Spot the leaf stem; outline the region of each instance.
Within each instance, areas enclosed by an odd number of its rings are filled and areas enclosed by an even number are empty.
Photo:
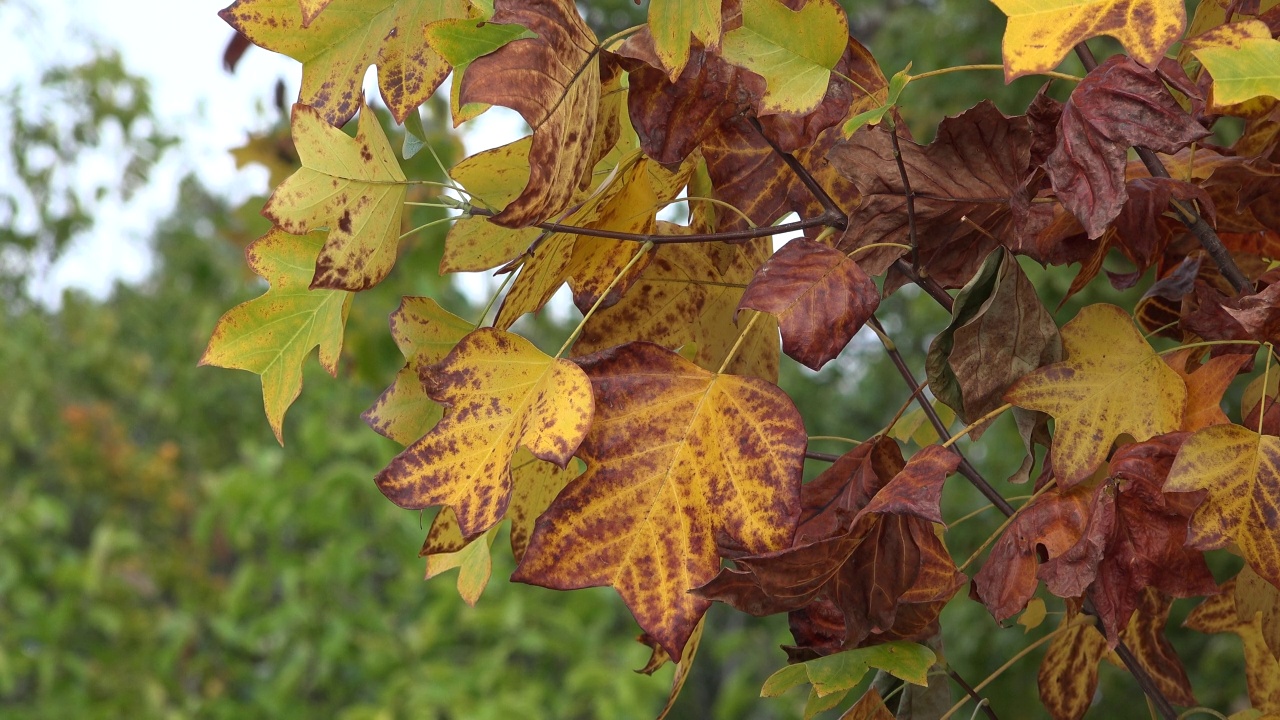
[[[833,223],[833,218],[824,213],[810,218],[774,226],[758,227],[742,230],[682,235],[671,235],[632,233],[574,226],[551,222],[538,223],[532,226],[547,231],[644,243],[650,242],[656,245],[669,244],[682,244],[756,239]],[[474,208],[470,211],[471,215],[490,217],[497,214],[494,210]]]
[[[998,668],[974,688],[974,694],[980,691],[1028,654],[1062,633],[1085,623],[1093,624],[1093,617],[1081,614],[1077,616],[1020,651]],[[966,696],[947,711],[939,720],[947,720],[970,701],[970,697]]]
[[[952,668],[948,666],[946,671],[950,678],[958,684],[971,697],[977,702],[978,706],[974,711],[973,717],[976,717],[977,713],[981,708],[990,720],[999,720],[990,706],[990,700],[979,695],[977,690],[971,686]]]
[[[584,328],[586,323],[602,304],[612,290],[640,259],[653,248],[653,242],[646,242],[640,249],[613,279],[589,309],[555,355],[557,359],[563,356],[568,349],[578,337]]]
[[[478,330],[482,326],[489,313],[502,293],[515,276],[515,273],[508,273],[488,302],[475,325]]]
[[[911,250],[911,246],[906,244],[891,242],[878,242],[855,248],[845,255],[851,258],[857,253],[873,249],[887,247],[893,247]]]
[[[398,240],[403,240],[409,236],[433,226],[453,221],[457,218],[454,216],[442,217],[414,228],[400,235]]]
[[[893,363],[912,391],[917,395],[916,400],[932,424],[940,439],[947,441],[951,436],[946,426],[941,420],[929,401],[920,393],[921,385],[917,383],[912,372],[899,352],[889,339],[878,319],[873,316],[866,322],[880,336]],[[962,459],[957,471],[963,476],[1006,516],[1014,514],[1014,509],[986,480],[963,455],[957,452]]]
[[[752,329],[758,318],[766,313],[755,311],[744,328],[739,334],[734,344],[725,357],[716,374],[724,374],[727,367],[733,359],[741,346]]]
[[[817,436],[809,436],[807,439],[811,441],[816,440],[827,440],[847,443],[855,446],[863,444],[864,441],[837,436],[832,436],[821,435]]]
[[[727,209],[735,213],[745,221],[749,228],[756,228],[757,226],[747,213],[730,203],[716,198],[701,196],[687,196],[676,198],[660,203],[655,210],[671,205],[694,200],[705,202]]]
[[[610,45],[618,41],[626,38],[644,28],[646,24],[641,24],[624,29],[608,37],[602,42],[597,45],[600,50],[608,50]]]
[[[1007,403],[989,412],[977,420],[966,426],[949,439],[942,443],[942,447],[949,447],[955,443],[958,439],[968,434],[981,425],[1011,409],[1014,405]]]
[[[973,64],[967,65],[948,67],[926,72],[916,75],[907,75],[908,83],[914,81],[961,71],[994,70],[1004,71],[1004,66],[1000,64]],[[1052,71],[1037,73],[1037,74],[1070,82],[1079,82],[1083,79],[1070,74]]]

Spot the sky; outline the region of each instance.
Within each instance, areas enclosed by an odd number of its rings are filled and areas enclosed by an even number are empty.
[[[234,33],[216,14],[231,0],[131,0],[126,4],[90,0],[0,0],[0,40],[6,47],[23,49],[5,54],[8,68],[0,73],[0,93],[18,83],[33,84],[45,68],[92,58],[94,42],[119,51],[129,72],[149,79],[157,117],[183,143],[155,169],[151,183],[127,203],[102,205],[94,230],[76,239],[57,263],[39,269],[29,288],[39,300],[56,306],[64,287],[81,288],[98,297],[105,296],[117,280],[143,280],[151,266],[147,240],[154,225],[173,210],[180,179],[195,171],[207,187],[235,202],[268,192],[266,171],[262,168],[237,169],[229,150],[244,143],[250,132],[267,126],[276,114],[271,102],[277,80],[283,79],[290,93],[295,94],[302,66],[290,58],[252,47],[231,75],[222,68],[222,51]],[[518,115],[496,107],[463,133],[468,153],[514,140],[521,131]],[[366,96],[376,97],[372,70],[366,80]],[[105,170],[90,166],[82,171],[88,175]]]

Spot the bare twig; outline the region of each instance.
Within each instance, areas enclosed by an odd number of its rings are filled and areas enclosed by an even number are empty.
[[[829,223],[834,227],[842,230],[846,229],[848,218],[817,180],[792,154],[782,151],[764,131],[756,118],[748,117],[751,123],[760,135],[776,154],[783,160],[819,203],[824,211],[823,215],[833,215],[839,217],[837,221]]]
[[[952,668],[948,667],[947,672],[950,677],[954,681],[972,697],[987,717],[991,720],[999,720],[987,701]]]
[[[841,456],[833,454],[814,451],[805,451],[805,458],[833,463],[837,461]]]
[[[891,139],[894,157],[903,187],[909,232],[909,243],[912,249],[912,268],[917,275],[921,274],[918,237],[917,233],[914,197],[902,157],[896,125],[890,118],[886,118]]]
[[[1253,285],[1239,268],[1213,228],[1207,224],[1192,204],[1176,199],[1171,199],[1170,203],[1185,226],[1193,233],[1221,271],[1239,294],[1246,294],[1253,292]],[[1166,179],[1171,177],[1164,165],[1152,150],[1144,147],[1135,147],[1136,152],[1152,176]],[[1092,72],[1099,64],[1087,44],[1083,42],[1075,45],[1075,51],[1087,72]]]

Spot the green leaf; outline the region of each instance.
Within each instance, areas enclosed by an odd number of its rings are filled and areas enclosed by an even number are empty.
[[[1280,97],[1280,40],[1274,39],[1266,24],[1258,20],[1250,20],[1219,27],[1187,43],[1192,46],[1192,52],[1213,77],[1213,106],[1219,107],[1243,102],[1259,96]]]
[[[715,48],[720,44],[721,34],[720,0],[651,0],[648,15],[649,28],[654,44],[654,51],[672,83],[676,82],[686,65],[690,55],[690,36],[696,38],[707,48]]]
[[[299,237],[274,228],[247,248],[246,254],[249,266],[272,286],[264,295],[241,304],[225,313],[218,322],[200,364],[247,370],[261,375],[266,415],[278,441],[283,444],[282,425],[285,412],[300,393],[302,384],[301,366],[312,349],[319,346],[320,363],[331,375],[335,375],[352,294],[341,290],[309,290],[309,286],[318,254],[325,241],[323,232]]]
[[[761,696],[773,697],[808,681],[819,696],[847,690],[857,685],[871,668],[881,669],[905,681],[920,685],[927,685],[927,671],[936,659],[934,652],[923,645],[902,641],[894,641],[878,645],[850,650],[783,668],[765,680]]]
[[[426,133],[423,126],[419,110],[415,109],[409,113],[404,123],[405,135],[402,150],[402,158],[408,160],[415,156],[424,146],[426,142]]]
[[[454,66],[454,77],[451,87],[450,103],[455,125],[479,116],[488,110],[490,105],[486,103],[470,103],[462,105],[459,99],[462,78],[469,64],[479,57],[493,52],[517,39],[536,38],[537,34],[518,24],[498,24],[485,21],[492,15],[491,11],[481,19],[450,18],[431,23],[424,30],[427,44]]]
[[[864,125],[874,126],[879,124],[886,113],[896,105],[903,90],[912,78],[908,73],[911,67],[909,62],[905,68],[892,76],[889,81],[888,92],[886,102],[879,107],[861,113],[848,120],[841,130],[846,137],[851,135]]]
[[[743,26],[723,36],[721,55],[729,62],[761,75],[766,80],[766,89],[759,108],[761,114],[785,113],[806,114],[818,106],[826,93],[832,70],[839,61],[849,43],[847,19],[841,7],[832,0],[811,0],[799,11],[793,11],[776,0],[743,0]]]

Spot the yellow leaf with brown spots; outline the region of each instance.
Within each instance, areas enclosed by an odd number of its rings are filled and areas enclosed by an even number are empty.
[[[1061,330],[1066,360],[1037,369],[1020,379],[1005,395],[1005,400],[1019,407],[1045,412],[1055,418],[1056,426],[1051,452],[1054,471],[1060,485],[1068,488],[1089,477],[1107,457],[1116,438],[1126,432],[1139,441],[1179,429],[1188,393],[1184,381],[1152,350],[1124,310],[1112,305],[1100,304],[1087,306]]]
[[[336,290],[312,290],[307,287],[325,236],[319,233],[295,237],[276,227],[247,247],[246,255],[250,268],[270,283],[270,289],[260,297],[241,304],[226,312],[218,322],[200,364],[248,370],[261,376],[266,416],[278,440],[283,444],[282,427],[285,412],[300,393],[302,385],[302,364],[313,348],[318,346],[321,365],[332,375],[336,374],[352,294]]]
[[[744,310],[733,320],[746,286],[772,252],[772,240],[766,237],[743,244],[711,243],[661,245],[626,295],[616,305],[592,315],[574,349],[575,354],[588,354],[635,339],[656,343],[673,350],[693,344],[695,364],[715,372],[757,311]],[[726,372],[757,377],[776,383],[780,351],[777,319],[768,313],[760,315]],[[689,233],[688,227],[659,223],[659,232],[666,234]],[[728,258],[723,272],[717,267]]]
[[[788,397],[778,387],[755,378],[713,374],[652,343],[630,343],[580,360],[596,393],[596,416],[578,455],[588,463],[587,472],[569,484],[537,522],[527,553],[512,579],[557,589],[611,586],[618,591],[642,627],[672,657],[678,657],[710,603],[688,591],[711,580],[720,569],[716,538],[727,538],[750,554],[778,550],[790,544],[800,510],[799,493],[806,440],[803,421]]]
[[[1259,434],[1238,425],[1228,424],[1209,427],[1194,433],[1180,449],[1164,486],[1165,492],[1207,491],[1204,501],[1191,517],[1186,545],[1203,550],[1221,548],[1236,544],[1244,558],[1256,573],[1274,585],[1280,586],[1280,438]]]
[[[391,334],[407,362],[397,375],[394,382],[361,417],[377,432],[403,445],[407,445],[423,435],[442,418],[444,408],[427,396],[422,376],[430,366],[440,361],[466,335],[474,329],[474,325],[443,309],[429,297],[403,297],[399,307],[390,316]]]
[[[1250,566],[1245,565],[1236,577],[1234,597],[1238,617],[1243,622],[1250,622],[1256,613],[1261,615],[1261,632],[1272,654],[1280,659],[1280,590],[1253,571]]]
[[[467,17],[473,12],[469,0],[282,0],[238,0],[218,14],[225,21],[260,47],[295,58],[304,65],[299,101],[315,108],[327,124],[340,127],[355,115],[362,102],[361,84],[370,65],[377,64],[381,97],[398,122],[403,123],[410,112],[426,101],[449,74],[449,64],[429,46],[421,30],[426,24],[446,18]]]
[[[1006,83],[1020,76],[1052,71],[1077,44],[1100,35],[1108,35],[1120,41],[1130,56],[1147,66],[1154,67],[1172,44],[1181,38],[1186,24],[1185,6],[1182,0],[991,0],[1008,18],[1003,44]]]
[[[440,273],[483,271],[500,266],[520,256],[542,232],[535,227],[515,229],[508,228],[492,223],[483,215],[459,218],[446,235],[444,251],[440,266]],[[526,137],[508,144],[472,155],[458,163],[449,174],[468,192],[474,204],[496,210],[504,207],[518,195],[529,179],[528,153],[532,137]]]
[[[485,327],[466,336],[442,361],[424,372],[429,397],[447,406],[445,417],[433,429],[395,458],[375,479],[381,492],[401,507],[416,509],[445,504],[454,510],[462,536],[475,537],[503,519],[512,496],[511,460],[519,445],[528,448],[534,456],[566,467],[592,422],[593,406],[590,381],[578,366],[566,360],[550,358],[521,336]]]
[[[377,284],[391,271],[397,256],[404,202],[407,190],[406,178],[375,115],[365,106],[355,139],[328,124],[316,109],[300,104],[293,105],[292,134],[303,166],[274,191],[261,213],[287,231],[295,234],[328,228],[328,238],[318,258],[311,287],[362,291]]]
[[[717,0],[651,0],[648,12],[649,29],[653,39],[654,51],[672,84],[676,82],[689,61],[691,38],[699,40],[704,48],[717,48],[721,39],[721,2]]]
[[[1252,618],[1245,620],[1238,617],[1237,605],[1234,599],[1236,579],[1224,584],[1221,593],[1207,598],[1189,614],[1183,623],[1185,627],[1204,633],[1232,632],[1239,636],[1243,644],[1244,663],[1248,695],[1255,710],[1280,715],[1280,662],[1268,646],[1265,638],[1262,613],[1255,613]]]
[[[1107,640],[1092,623],[1083,622],[1078,617],[1064,617],[1062,625],[1072,624],[1051,642],[1039,668],[1038,679],[1040,699],[1054,720],[1080,720],[1091,705],[1098,682],[1098,663],[1107,653]]]
[[[1210,106],[1216,109],[1247,101],[1261,96],[1280,98],[1280,40],[1274,39],[1267,23],[1254,19],[1221,26],[1186,42],[1191,51],[1213,78],[1212,94]]]
[[[567,208],[577,190],[590,184],[590,170],[598,158],[592,156],[598,121],[597,109],[601,100],[601,63],[595,37],[571,0],[495,0],[491,23],[522,25],[538,37],[517,39],[472,62],[463,76],[458,96],[458,104],[483,103],[507,107],[517,111],[534,131],[529,155],[530,179],[523,191],[492,220],[505,227],[523,227],[545,221]]]

